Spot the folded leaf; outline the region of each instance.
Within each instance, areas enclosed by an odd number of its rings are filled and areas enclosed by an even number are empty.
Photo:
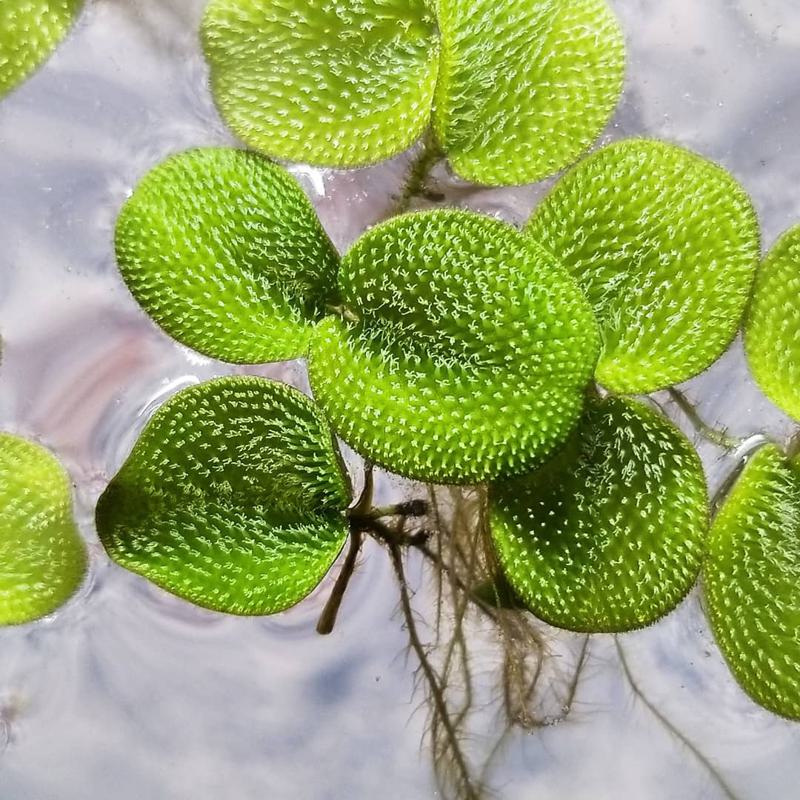
[[[339,282],[347,320],[331,318],[321,324],[310,348],[309,369],[314,395],[338,432],[354,448],[394,472],[421,480],[449,483],[477,482],[496,475],[522,471],[539,462],[566,439],[582,412],[584,390],[591,377],[598,346],[596,326],[587,303],[571,279],[550,256],[503,222],[469,212],[450,210],[404,215],[367,232],[343,259]]]
[[[688,379],[710,365],[726,349],[738,329],[760,254],[759,227],[751,202],[741,186],[722,168],[678,147],[656,141],[628,140],[606,147],[580,163],[559,182],[537,210],[526,229],[530,236],[553,252],[571,272],[587,295],[599,320],[604,347],[597,370],[598,381],[615,392],[646,393]]]
[[[67,33],[82,5],[82,0],[3,0],[0,4],[0,96],[4,95],[27,77],[44,62]]]
[[[694,584],[703,557],[708,526],[708,505],[704,475],[697,454],[679,430],[666,419],[635,401],[614,397],[591,401],[577,434],[553,460],[528,476],[491,485],[491,530],[508,582],[536,615],[554,625],[576,631],[617,632],[649,625],[673,609]]]
[[[9,434],[0,433],[0,624],[15,624],[28,622],[51,613],[68,600],[80,584],[87,569],[86,551],[72,517],[71,485],[68,476],[57,460],[41,446]]]
[[[329,166],[356,166],[378,161],[406,149],[428,125],[437,73],[437,45],[434,19],[424,0],[221,0],[210,0],[201,28],[204,48],[211,70],[211,87],[222,116],[237,135],[249,145],[274,157]]]
[[[438,13],[442,42],[434,121],[436,133],[458,175],[485,184],[513,184],[540,180],[573,162],[596,138],[609,119],[621,93],[625,60],[624,42],[618,22],[604,0],[438,0]]]
[[[256,154],[231,148],[190,150],[167,159],[144,177],[121,211],[116,228],[116,254],[121,273],[133,295],[153,319],[173,337],[204,354],[227,361],[249,363],[285,360],[304,355],[314,323],[324,315],[338,268],[338,257],[303,190],[287,172]]]
[[[308,397],[285,385],[254,377],[228,377],[201,384],[179,393],[156,412],[124,465],[99,500],[96,516],[99,536],[111,559],[171,592],[204,607],[241,615],[272,614],[297,603],[317,585],[339,553],[348,532],[342,511],[349,504],[349,492],[328,427]]]
[[[795,419],[800,419],[800,302],[800,226],[796,226],[782,237],[763,262],[757,274],[754,291],[745,324],[745,348],[750,366],[757,383],[772,401]]]
[[[704,569],[704,584],[708,611],[716,639],[739,683],[756,702],[783,716],[800,719],[800,465],[796,460],[790,461],[774,446],[768,445],[754,455],[723,505],[712,527],[707,560]]]

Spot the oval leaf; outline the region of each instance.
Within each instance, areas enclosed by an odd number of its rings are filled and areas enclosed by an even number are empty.
[[[672,423],[639,403],[627,399],[593,400],[578,431],[565,449],[535,473],[522,478],[493,485],[491,493],[491,529],[501,563],[510,584],[536,615],[552,624],[575,631],[618,632],[648,625],[672,610],[693,585],[701,565],[708,526],[707,492],[701,464],[691,445]]]
[[[562,179],[536,211],[526,232],[560,258],[586,292],[600,322],[603,348],[596,379],[614,392],[646,393],[686,380],[704,369],[720,356],[737,332],[760,254],[758,223],[749,198],[739,184],[722,168],[678,147],[656,141],[628,140],[606,147],[580,163]]]
[[[626,52],[619,24],[604,0],[439,0],[439,22],[442,40],[442,52],[434,118],[435,131],[457,173],[467,179],[488,184],[514,184],[539,180],[573,162],[596,138],[609,119],[621,93]]]
[[[767,445],[753,456],[720,511],[712,527],[707,560],[704,569],[704,585],[709,615],[716,639],[739,683],[754,700],[774,712],[800,720],[800,463],[788,460],[775,446]]]
[[[153,319],[173,337],[204,354],[227,361],[249,363],[285,360],[305,355],[313,324],[324,315],[338,268],[337,255],[303,190],[287,172],[256,154],[232,149],[196,149],[169,158],[145,176],[119,214],[116,232],[116,253],[120,271],[133,295]]]
[[[785,234],[770,252],[757,273],[754,290],[745,325],[745,348],[750,366],[756,381],[768,397],[783,410],[796,419],[800,419],[800,302],[800,225]]]
[[[599,342],[591,311],[575,284],[551,257],[505,223],[469,212],[449,210],[404,215],[373,229],[360,239],[343,260],[339,287],[351,321],[328,318],[319,328],[310,348],[309,372],[316,399],[345,440],[370,459],[399,474],[428,481],[466,483],[530,468],[565,440],[581,414],[584,389],[591,376]]]
[[[67,33],[82,6],[82,0],[3,0],[0,4],[0,96],[4,95],[25,79],[44,62]]]
[[[241,615],[270,614],[296,604],[318,584],[340,551],[348,531],[341,511],[349,504],[349,494],[326,422],[307,397],[286,385],[254,377],[228,377],[202,384],[179,393],[156,412],[124,465],[99,500],[96,517],[100,539],[113,560],[171,592],[204,607]]]
[[[51,613],[68,600],[81,583],[87,568],[86,551],[72,517],[71,485],[68,476],[57,460],[41,446],[9,434],[0,433],[0,624],[17,624],[31,621]]]
[[[428,126],[437,72],[437,48],[434,19],[424,0],[292,0],[285,2],[253,2],[249,0],[210,0],[202,25],[203,48],[211,68],[212,91],[224,120],[245,143],[274,157],[329,166],[357,166],[375,162],[405,150]]]

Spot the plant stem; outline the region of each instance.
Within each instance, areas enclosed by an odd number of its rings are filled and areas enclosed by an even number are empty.
[[[421,517],[427,515],[427,504],[421,500],[411,500],[387,506],[375,507],[362,512],[356,513],[354,509],[347,513],[352,525],[367,529],[371,528],[371,523],[389,517]]]
[[[330,634],[333,630],[341,603],[356,566],[363,539],[363,533],[357,529],[350,532],[350,544],[346,558],[335,584],[316,626],[317,633],[324,635]]]
[[[329,635],[333,630],[342,600],[354,572],[363,540],[363,532],[361,528],[351,522],[350,531],[350,546],[341,570],[337,578],[330,596],[318,621],[316,629],[320,635]],[[374,488],[373,466],[371,462],[365,462],[363,487],[360,495],[354,506],[348,512],[348,517],[358,517],[364,514],[371,508]]]
[[[364,461],[364,471],[363,486],[359,497],[354,506],[349,510],[348,515],[357,517],[366,513],[372,508],[374,489],[374,465],[369,461]]]
[[[675,387],[666,389],[672,400],[682,411],[698,434],[712,443],[724,449],[731,450],[741,445],[742,440],[728,435],[724,430],[720,430],[705,422],[685,394]]]
[[[437,142],[431,128],[423,136],[419,150],[411,164],[404,184],[390,215],[395,216],[407,212],[410,208],[414,199],[425,195],[428,191],[428,183],[433,167],[442,160],[444,154]]]
[[[730,800],[739,800],[733,791],[711,762],[686,735],[681,732],[644,694],[635,680],[628,664],[626,655],[616,635],[614,641],[624,674],[633,692],[664,727],[690,751],[716,782],[726,797]]]

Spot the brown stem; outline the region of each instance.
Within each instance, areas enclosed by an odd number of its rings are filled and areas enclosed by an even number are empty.
[[[370,529],[373,523],[389,517],[421,517],[427,515],[427,504],[421,500],[412,500],[387,506],[377,507],[363,511],[359,511],[355,508],[348,511],[348,517],[352,525],[364,529]]]
[[[367,514],[372,507],[374,490],[374,465],[369,461],[364,461],[364,471],[363,486],[359,497],[354,506],[352,506],[348,512],[348,516],[352,517],[356,517]]]
[[[354,572],[363,540],[363,532],[361,527],[351,523],[350,530],[350,546],[343,565],[317,624],[316,631],[322,635],[327,635],[332,632],[345,593]],[[373,464],[366,460],[364,468],[364,481],[361,493],[355,504],[348,511],[348,518],[353,519],[367,514],[372,505],[374,487]]]
[[[337,578],[330,596],[323,610],[316,627],[317,633],[327,635],[333,631],[340,606],[356,566],[363,539],[361,530],[355,529],[350,532],[350,545],[342,568]]]

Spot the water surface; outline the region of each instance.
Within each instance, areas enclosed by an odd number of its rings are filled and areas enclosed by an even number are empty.
[[[94,502],[129,450],[146,418],[166,397],[190,383],[237,370],[178,346],[149,322],[126,291],[114,266],[112,236],[115,214],[139,177],[169,154],[190,146],[235,144],[211,104],[196,35],[202,0],[91,0],[72,36],[41,71],[0,105],[0,326],[6,345],[0,373],[0,427],[31,436],[53,449],[72,473],[81,528],[92,553],[91,577],[76,598],[56,615],[37,624],[0,631],[0,799],[5,800],[198,800],[276,798],[290,800],[403,800],[437,797],[425,735],[426,712],[397,606],[398,596],[389,560],[377,545],[367,546],[333,635],[322,639],[313,630],[331,581],[289,613],[262,619],[238,619],[196,609],[111,564],[98,546],[90,515]],[[667,619],[647,630],[620,637],[630,672],[626,675],[613,637],[593,637],[571,714],[564,723],[510,736],[490,775],[498,796],[512,800],[617,800],[630,797],[651,800],[791,800],[800,781],[800,728],[756,707],[737,687],[714,644],[696,591]],[[604,140],[642,134],[674,140],[725,164],[750,191],[763,225],[765,247],[800,216],[800,13],[795,0],[615,0],[628,38],[629,68],[625,96]],[[346,173],[295,167],[336,245],[343,249],[368,226],[388,213],[408,160],[405,155],[381,166]],[[781,441],[793,427],[753,386],[737,342],[723,360],[684,388],[706,418],[742,436],[762,431]],[[499,665],[495,635],[476,624],[469,631],[481,699],[468,752],[480,762],[502,727],[494,698]],[[438,172],[448,202],[522,222],[547,186],[477,190]],[[550,647],[552,679],[569,672],[580,638],[541,627]],[[432,584],[412,561],[410,573],[423,633],[434,616]],[[710,444],[698,442],[713,488],[731,468],[731,458]],[[302,364],[249,369],[305,387]],[[633,689],[629,677],[672,727],[665,724]],[[385,481],[384,497],[403,491],[403,484]]]

